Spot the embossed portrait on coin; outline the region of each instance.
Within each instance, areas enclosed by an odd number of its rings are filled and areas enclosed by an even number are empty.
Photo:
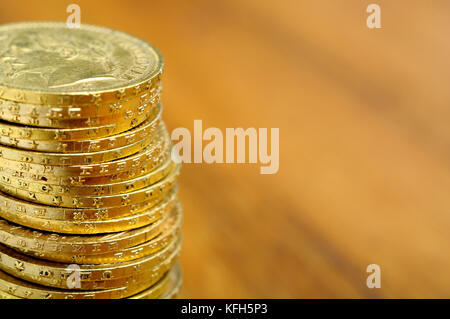
[[[119,46],[101,39],[81,30],[77,32],[62,30],[57,33],[48,31],[44,30],[18,32],[3,40],[0,49],[0,72],[3,80],[18,86],[39,89],[55,89],[66,91],[106,87],[123,81],[120,76],[133,61],[133,57],[125,50]]]

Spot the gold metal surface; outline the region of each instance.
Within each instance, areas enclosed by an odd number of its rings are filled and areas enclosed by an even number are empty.
[[[0,57],[3,61],[0,70],[0,98],[23,103],[51,105],[85,105],[89,106],[118,101],[137,94],[141,91],[149,89],[153,78],[158,78],[162,71],[163,59],[159,51],[147,43],[127,34],[105,28],[83,24],[78,29],[68,29],[65,23],[32,22],[4,25],[0,27],[0,35],[3,39],[0,43]]]
[[[16,197],[33,202],[62,207],[85,208],[104,208],[130,205],[148,200],[157,197],[161,194],[165,193],[175,185],[180,170],[180,166],[176,166],[174,170],[164,179],[154,184],[151,183],[151,177],[146,176],[137,180],[131,180],[130,183],[136,182],[136,185],[140,184],[141,186],[148,185],[148,186],[124,193],[109,195],[84,196],[58,195],[51,193],[36,192],[25,188],[29,184],[24,181],[25,185],[20,188],[15,187],[10,183],[5,183],[0,178],[0,190]],[[99,193],[101,193],[101,188],[99,188]],[[129,188],[135,188],[130,186]]]
[[[182,273],[180,265],[176,263],[164,278],[159,282],[153,286],[149,289],[142,292],[136,295],[130,297],[127,299],[153,299],[157,298],[162,299],[172,299],[177,295],[182,282]]]
[[[160,268],[160,264],[169,259],[174,255],[178,255],[181,245],[181,237],[179,236],[168,245],[155,253],[137,259],[124,262],[118,262],[109,264],[93,265],[80,264],[79,266],[81,275],[80,280],[81,286],[77,288],[83,290],[117,288],[123,286],[134,277],[142,278],[142,276],[148,277],[148,274],[155,270]],[[46,286],[60,288],[67,288],[67,279],[71,272],[68,264],[57,263],[45,261],[24,255],[2,245],[0,245],[0,259],[1,257],[0,269],[18,278],[31,282]]]
[[[175,251],[172,255],[161,263],[158,268],[153,269],[151,272],[135,275],[128,279],[123,286],[115,288],[108,288],[104,289],[100,286],[95,287],[94,290],[82,291],[74,289],[61,289],[46,287],[18,279],[0,270],[0,290],[16,297],[31,299],[115,299],[126,298],[148,289],[166,274],[171,268],[175,264],[179,251]]]
[[[0,233],[2,242],[6,245],[14,247],[20,246],[22,250],[31,250],[48,254],[87,255],[99,255],[99,254],[120,252],[121,250],[133,247],[149,241],[159,234],[161,224],[164,223],[164,216],[169,215],[173,207],[181,214],[181,210],[178,203],[174,206],[171,206],[172,201],[168,201],[159,211],[159,217],[147,226],[110,234],[80,235],[69,235],[45,232],[41,232],[12,224],[4,220],[0,220]]]
[[[108,219],[113,219],[133,215],[141,212],[153,206],[161,196],[160,197],[148,200],[138,203],[119,207],[101,208],[88,208],[84,209],[76,208],[67,208],[43,205],[29,202],[15,198],[4,193],[0,192],[0,211],[14,215],[18,215],[22,218],[30,217],[48,220],[75,221],[79,222],[88,221],[98,221]]]
[[[105,28],[87,25],[73,29],[62,23],[35,22],[0,25],[0,167],[0,273],[0,299],[28,298],[57,299],[126,298],[138,299],[175,297],[181,283],[181,272],[177,260],[181,246],[182,209],[177,197],[180,166],[171,157],[172,143],[162,118],[161,92],[162,56],[153,46],[132,36]],[[74,265],[81,285],[70,290]]]
[[[1,210],[0,215],[5,219],[20,225],[48,232],[54,232],[66,234],[94,234],[118,232],[138,228],[149,224],[170,210],[175,201],[176,195],[176,190],[167,194],[163,194],[157,198],[153,198],[150,202],[146,202],[145,210],[137,212],[123,211],[124,218],[107,219],[107,211],[99,210],[98,220],[94,221],[84,221],[83,216],[84,210],[77,211],[79,219],[72,221],[65,221],[45,219],[37,217],[33,217],[28,215],[19,215],[13,211],[5,210]]]
[[[176,164],[169,158],[162,165],[146,174],[138,177],[116,183],[91,185],[73,185],[69,187],[58,184],[51,184],[40,181],[35,181],[25,178],[19,178],[12,175],[5,174],[6,170],[0,171],[0,183],[19,189],[26,190],[29,192],[44,193],[56,196],[61,195],[76,197],[83,196],[92,196],[115,195],[133,191],[154,184],[169,175],[169,173],[175,170]]]
[[[103,104],[96,104],[89,107],[76,107],[65,105],[38,105],[22,103],[8,100],[0,99],[0,113],[3,118],[9,117],[13,120],[16,118],[27,117],[31,119],[30,123],[22,123],[24,124],[40,126],[40,120],[47,121],[51,120],[92,119],[102,117],[115,116],[129,112],[143,112],[145,108],[156,105],[160,100],[162,86],[159,78],[154,78],[149,89],[141,91],[136,95],[129,98],[114,102]]]
[[[147,146],[152,142],[153,136],[145,136],[145,137],[133,143],[120,147],[107,150],[95,150],[91,152],[81,153],[49,153],[21,150],[5,146],[0,146],[0,156],[6,168],[11,166],[7,163],[16,162],[17,167],[18,165],[20,170],[27,171],[27,165],[36,164],[46,167],[52,167],[56,165],[66,166],[75,165],[86,165],[96,163],[102,163],[119,159],[136,153]]]
[[[22,151],[25,156],[22,161],[10,160],[2,157],[0,170],[18,177],[30,178],[37,181],[44,181],[52,184],[69,185],[76,185],[104,183],[109,181],[109,183],[121,180],[118,175],[127,171],[127,176],[134,170],[134,174],[144,173],[160,165],[167,157],[171,148],[171,142],[166,129],[160,126],[159,135],[152,140],[150,139],[144,142],[151,143],[144,148],[141,144],[141,149],[135,154],[122,158],[101,163],[85,164],[69,164],[70,158],[60,154],[52,153],[57,161],[61,161],[63,165],[49,165],[50,159],[37,152],[39,158],[44,158],[44,164],[30,163],[27,157],[27,151]],[[88,155],[84,157],[77,156],[76,161],[92,162]],[[108,154],[117,155],[111,149]],[[100,182],[98,177],[103,177]],[[13,154],[18,155],[17,150]],[[79,155],[77,154],[66,154],[69,155]]]
[[[0,238],[3,244],[16,250],[35,257],[60,262],[71,262],[88,263],[97,264],[101,261],[106,260],[121,261],[132,260],[126,253],[134,247],[145,246],[140,254],[153,249],[157,249],[159,244],[165,244],[165,237],[170,238],[175,228],[179,228],[182,218],[182,211],[179,204],[169,201],[161,207],[152,211],[153,217],[145,226],[106,235],[96,234],[82,235],[63,235],[56,233],[43,232],[9,223],[5,220],[0,220]],[[162,234],[170,231],[168,236]],[[161,237],[155,242],[157,236]]]
[[[41,140],[37,140],[25,138],[19,138],[0,135],[0,144],[26,150],[45,152],[68,153],[80,153],[91,152],[99,150],[108,150],[124,146],[143,139],[147,137],[154,137],[157,133],[158,127],[160,123],[161,108],[160,104],[152,110],[152,115],[146,121],[135,127],[129,130],[119,134],[96,139],[69,141]],[[2,130],[0,124],[0,133]]]
[[[24,239],[19,236],[9,239],[5,244],[18,251],[30,256],[55,262],[64,263],[89,264],[104,264],[129,261],[146,256],[163,248],[177,236],[180,231],[181,221],[181,210],[175,210],[166,218],[162,218],[153,223],[150,231],[148,232],[147,237],[152,238],[141,244],[115,251],[91,254],[69,254],[60,252],[56,253],[52,251],[45,251],[32,244],[25,248],[21,246],[23,241],[32,242],[28,237]]]
[[[60,128],[44,128],[29,126],[19,125],[15,123],[6,122],[0,120],[0,136],[8,137],[12,139],[17,138],[27,138],[33,140],[74,141],[106,137],[121,133],[139,125],[150,117],[151,117],[153,108],[149,108],[145,107],[143,111],[133,118],[119,118],[119,116],[115,116],[116,122],[107,125],[81,128],[72,128],[68,129]]]
[[[128,297],[128,299],[169,299],[174,298],[178,292],[180,285],[181,287],[182,277],[181,269],[178,263],[175,263],[169,271],[158,281],[150,287],[135,295]],[[0,290],[0,299],[25,299],[8,293]],[[21,282],[12,278],[5,274],[4,279],[10,279],[11,290],[15,290],[14,289],[13,283],[17,284]],[[29,290],[29,294],[27,294],[27,299],[33,299],[33,292]],[[68,300],[73,298],[67,297]]]

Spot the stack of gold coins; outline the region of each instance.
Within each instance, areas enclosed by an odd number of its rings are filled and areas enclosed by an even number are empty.
[[[69,28],[63,23],[21,23],[0,26],[0,298],[169,298],[175,296],[182,280],[177,260],[181,246],[180,227],[182,212],[177,197],[177,179],[180,167],[171,157],[171,140],[161,117],[162,107],[160,101],[163,58],[153,46],[132,36],[105,28],[83,25],[79,28]]]

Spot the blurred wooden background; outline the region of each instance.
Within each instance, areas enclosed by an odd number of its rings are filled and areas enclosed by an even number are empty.
[[[185,277],[181,297],[281,298],[346,297],[450,297],[450,92],[449,43],[450,4],[447,0],[347,1],[325,0],[266,0],[116,1],[4,1],[0,1],[0,22],[32,20],[67,20],[66,6],[72,2],[80,5],[82,22],[107,26],[134,34],[153,43],[163,52],[166,62],[163,99],[165,108],[164,116],[170,129],[181,126],[193,130],[193,119],[202,119],[204,127],[280,127],[280,169],[277,175],[259,175],[259,165],[184,164],[181,182],[181,196],[185,211],[182,262]],[[366,26],[366,6],[373,1],[381,6],[382,30],[369,30]],[[381,265],[381,288],[373,290],[366,288],[366,266],[372,263]]]

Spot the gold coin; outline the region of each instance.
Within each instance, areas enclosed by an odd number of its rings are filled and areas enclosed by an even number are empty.
[[[97,104],[90,107],[76,107],[64,105],[55,106],[53,105],[35,105],[0,99],[0,113],[4,119],[9,119],[14,120],[16,116],[20,117],[24,116],[30,119],[29,125],[39,124],[43,124],[50,119],[57,120],[83,119],[116,116],[120,114],[124,114],[130,111],[139,113],[143,113],[147,107],[156,105],[160,101],[161,89],[161,81],[155,77],[152,82],[149,90],[140,92],[135,96],[117,101],[104,104]],[[40,123],[41,119],[45,122]]]
[[[156,299],[154,298],[163,299],[172,299],[177,295],[181,285],[182,281],[182,273],[181,268],[178,263],[176,263],[163,279],[149,289],[142,292],[136,295],[130,297],[127,299]]]
[[[0,183],[15,188],[32,192],[53,195],[53,196],[60,195],[75,197],[92,196],[117,195],[133,191],[149,186],[158,182],[171,174],[179,164],[175,164],[169,157],[162,165],[144,175],[124,181],[115,183],[92,185],[80,185],[68,186],[34,181],[26,178],[19,178],[12,175],[5,174],[5,170],[0,171]]]
[[[60,289],[47,287],[24,281],[9,275],[0,270],[0,291],[16,297],[30,299],[118,299],[130,297],[146,290],[156,283],[172,268],[176,261],[178,255],[178,251],[161,263],[160,267],[149,273],[145,273],[133,276],[129,280],[125,285],[121,287],[99,290],[94,290],[82,291],[74,289]]]
[[[174,187],[177,181],[180,169],[179,164],[172,172],[162,180],[156,183],[130,192],[118,194],[101,196],[79,196],[75,197],[70,195],[55,195],[51,194],[34,192],[30,190],[16,188],[10,184],[5,184],[0,178],[0,190],[13,196],[33,202],[61,207],[88,208],[101,208],[123,206],[129,205],[142,202],[152,198],[158,197]]]
[[[160,107],[158,104],[153,112],[154,114],[144,122],[138,126],[127,131],[116,135],[97,139],[92,139],[80,141],[56,141],[52,140],[40,141],[21,138],[13,138],[0,135],[0,144],[21,149],[43,152],[75,153],[81,153],[108,150],[124,146],[137,141],[141,140],[146,137],[153,137],[156,135],[160,121]]]
[[[143,122],[151,115],[152,110],[146,107],[143,112],[134,118],[128,119],[123,118],[115,123],[103,126],[90,127],[86,128],[59,129],[51,128],[43,128],[14,124],[0,120],[0,135],[5,137],[14,138],[26,138],[34,140],[73,141],[100,138],[115,135],[126,131],[141,124]]]
[[[109,183],[111,183],[129,179],[133,176],[138,176],[147,172],[162,164],[169,154],[171,147],[171,141],[167,131],[164,126],[160,126],[158,130],[158,136],[152,140],[150,138],[144,142],[149,143],[149,145],[138,150],[137,153],[126,157],[101,163],[97,163],[81,165],[71,165],[67,163],[71,160],[62,154],[53,153],[63,163],[68,162],[63,166],[59,165],[39,164],[25,162],[29,159],[24,158],[25,161],[16,161],[3,158],[0,167],[0,171],[15,177],[47,182],[51,184],[68,185],[79,185]],[[77,161],[91,162],[93,159],[88,159],[78,156]],[[108,154],[117,155],[114,150],[108,150]],[[44,162],[49,162],[50,160],[44,158]],[[67,154],[70,155],[81,155],[79,154]],[[23,151],[26,154],[31,152]],[[42,153],[38,153],[42,158]],[[138,148],[142,146],[137,144]]]
[[[115,234],[118,238],[104,235],[86,235],[80,240],[79,234],[66,236],[61,236],[60,234],[44,233],[39,231],[10,224],[4,220],[0,220],[0,239],[3,244],[25,254],[39,258],[57,262],[75,262],[81,264],[94,264],[126,261],[145,256],[152,251],[156,251],[167,244],[168,240],[174,236],[180,226],[182,218],[182,209],[178,202],[170,201],[160,208],[154,210],[154,217],[144,226],[137,228],[136,232],[130,233],[131,229]],[[110,250],[98,244],[97,240],[109,240]],[[55,238],[60,238],[60,243],[55,243]],[[128,242],[123,238],[129,235]]]
[[[72,30],[63,23],[34,22],[0,26],[0,81],[0,218],[0,241],[0,298],[88,299],[93,298],[170,298],[176,295],[181,284],[181,270],[176,264],[181,247],[181,233],[182,209],[177,198],[180,165],[171,158],[172,142],[161,117],[161,80],[163,61],[161,54],[151,45],[132,36],[105,28],[87,25]],[[70,289],[75,282],[80,285]]]
[[[170,271],[170,276],[172,277],[166,289],[159,297],[159,299],[171,299],[175,298],[178,294],[182,284],[182,272],[181,268],[177,262],[173,267],[171,273]]]
[[[46,167],[52,167],[55,165],[67,166],[74,165],[82,165],[107,162],[123,158],[136,153],[152,143],[153,136],[147,136],[133,143],[113,149],[96,151],[83,153],[64,153],[63,149],[57,151],[63,153],[55,153],[37,152],[17,149],[5,146],[0,146],[0,155],[2,158],[2,166],[9,167],[11,168],[9,162],[14,161],[19,170],[26,171],[31,169],[31,164],[38,164],[45,168]]]
[[[164,221],[159,219],[169,215],[173,207],[179,207],[175,198],[163,204],[154,210],[158,217],[146,226],[116,233],[108,234],[80,235],[68,235],[64,234],[34,231],[20,226],[11,224],[4,220],[0,220],[0,241],[5,244],[15,247],[20,246],[23,250],[28,249],[49,254],[88,255],[94,255],[119,252],[124,249],[136,246],[149,241],[157,234],[161,232],[161,226]]]
[[[10,221],[26,227],[29,227],[48,232],[53,232],[65,234],[79,234],[86,235],[110,233],[125,231],[145,226],[155,221],[162,213],[157,205],[167,200],[170,196],[165,196],[152,201],[144,211],[130,215],[130,213],[124,214],[126,217],[108,220],[88,221],[65,221],[44,219],[36,217],[26,216],[19,216],[11,212],[2,211],[1,213],[4,218]],[[174,192],[170,194],[177,194]]]
[[[37,182],[24,178],[19,178],[5,174],[5,170],[0,171],[0,183],[19,189],[26,190],[29,192],[44,193],[52,195],[61,195],[77,197],[82,196],[92,196],[115,195],[133,191],[156,183],[169,175],[175,169],[176,165],[169,157],[162,165],[146,174],[138,177],[116,183],[92,185],[76,185],[68,187],[63,185],[54,184],[50,184],[42,182]]]
[[[31,164],[26,167],[19,164],[20,168],[31,168],[42,172],[38,173],[31,171],[26,172],[7,168],[0,166],[0,174],[5,177],[4,183],[9,178],[25,179],[32,182],[47,183],[50,185],[58,185],[61,189],[56,191],[59,193],[67,193],[69,188],[76,186],[93,186],[120,183],[149,174],[166,162],[171,151],[171,146],[170,141],[164,141],[161,143],[153,144],[136,154],[122,159],[104,163],[100,165],[96,164],[72,166],[68,167],[54,166],[49,167],[40,165]],[[77,176],[76,171],[81,171]],[[6,159],[3,164],[7,164]],[[104,175],[101,174],[103,170]],[[55,174],[59,173],[63,175]]]
[[[149,104],[141,109],[124,111],[123,113],[120,113],[102,117],[79,118],[71,119],[59,119],[44,117],[46,118],[35,118],[24,115],[15,115],[7,113],[3,113],[1,116],[1,120],[23,125],[31,125],[35,127],[39,127],[57,129],[87,128],[92,128],[100,126],[104,126],[117,123],[121,119],[135,122],[139,120],[137,116],[144,114],[147,118],[150,114]]]
[[[178,263],[175,264],[159,281],[149,288],[137,294],[127,298],[130,299],[171,299],[175,295],[175,291],[178,291],[179,287],[181,284],[181,270]],[[7,293],[0,290],[0,299],[24,299]]]
[[[4,25],[0,27],[0,36],[2,40],[0,44],[0,58],[5,62],[0,65],[0,98],[22,103],[63,106],[64,105],[90,107],[94,105],[120,101],[149,89],[154,78],[160,77],[163,65],[163,59],[159,51],[147,43],[127,34],[105,28],[83,24],[78,28],[67,28],[65,23],[32,22]]]
[[[0,192],[0,212],[13,216],[18,220],[29,218],[43,219],[42,223],[46,224],[45,220],[57,221],[74,221],[78,223],[96,221],[102,221],[120,218],[140,213],[152,207],[164,196],[160,196],[134,204],[117,207],[97,208],[69,208],[50,206],[24,201]]]
[[[124,212],[124,218],[108,219],[100,214],[100,220],[94,221],[84,221],[80,220],[70,221],[65,221],[45,219],[18,214],[13,211],[0,210],[0,216],[12,222],[28,227],[48,232],[54,232],[66,234],[81,234],[85,235],[90,234],[111,233],[134,229],[147,225],[153,222],[163,214],[169,210],[176,198],[176,187],[174,190],[162,195],[157,198],[153,198],[151,203],[147,203],[147,209],[137,212]],[[83,211],[81,211],[80,218],[82,218]]]
[[[119,263],[95,265],[87,265],[83,264],[77,265],[80,273],[79,285],[76,289],[84,290],[117,288],[125,285],[134,277],[142,278],[142,276],[148,277],[150,273],[159,270],[161,264],[170,259],[174,259],[179,252],[181,245],[181,238],[179,235],[174,241],[162,249],[150,255],[133,260]],[[68,287],[67,282],[68,278],[72,272],[69,264],[55,263],[37,259],[24,255],[2,245],[0,245],[0,259],[1,257],[0,269],[5,272],[18,278],[31,282],[46,286],[64,289]]]
[[[106,252],[92,255],[82,254],[75,255],[71,254],[49,252],[33,248],[23,249],[19,244],[18,237],[14,237],[14,240],[9,239],[8,243],[15,242],[14,247],[7,243],[8,246],[18,251],[30,256],[55,262],[64,263],[89,264],[104,264],[122,262],[128,261],[147,256],[167,246],[178,234],[180,230],[182,215],[180,209],[174,209],[168,218],[162,218],[154,223],[152,231],[155,235],[150,240],[136,246],[128,247],[116,252]]]

